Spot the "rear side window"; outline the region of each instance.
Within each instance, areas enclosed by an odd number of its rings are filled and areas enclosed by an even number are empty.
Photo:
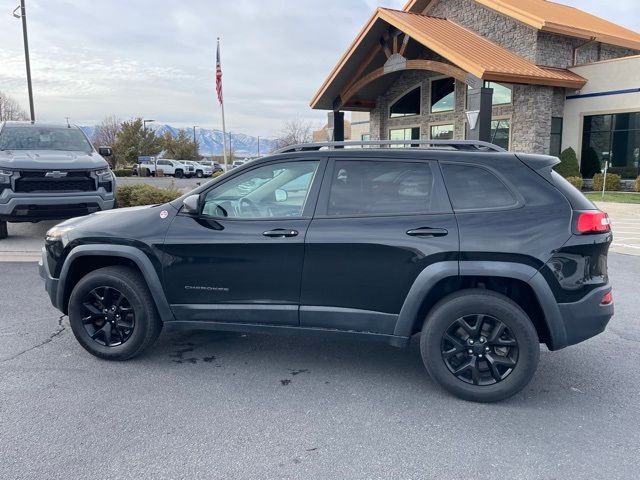
[[[454,210],[476,210],[512,207],[517,205],[517,200],[500,179],[489,171],[483,168],[468,165],[456,164],[441,164],[447,188]]]
[[[551,178],[554,184],[569,201],[573,209],[578,210],[596,210],[597,208],[590,200],[585,197],[582,193],[563,177],[555,171],[552,170],[551,174]]]
[[[342,215],[370,215],[426,213],[431,211],[434,194],[434,179],[430,162],[377,161],[336,161],[332,176],[327,215],[337,216]]]

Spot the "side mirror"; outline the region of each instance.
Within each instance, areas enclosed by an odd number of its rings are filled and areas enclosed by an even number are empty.
[[[199,215],[200,211],[200,196],[196,194],[197,195],[191,195],[187,197],[183,200],[183,209],[185,213],[192,215]]]
[[[113,155],[113,151],[111,147],[99,147],[98,152],[101,156],[106,157],[112,156]]]
[[[285,202],[288,198],[288,194],[285,190],[279,189],[278,188],[275,192],[275,198],[276,202]]]

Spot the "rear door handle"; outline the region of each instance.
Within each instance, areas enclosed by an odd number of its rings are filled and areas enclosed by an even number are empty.
[[[406,232],[408,236],[423,237],[442,237],[448,235],[448,230],[440,228],[428,228],[424,227],[410,230]]]
[[[284,238],[295,237],[298,235],[298,231],[290,229],[273,229],[275,230],[265,231],[263,234],[264,236],[272,238]]]

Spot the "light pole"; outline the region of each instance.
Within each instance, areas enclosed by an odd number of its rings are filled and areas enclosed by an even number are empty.
[[[26,14],[25,0],[21,0],[20,5],[13,12],[13,16],[16,18],[22,18],[22,23],[23,35],[25,55],[26,71],[27,76],[28,92],[30,108],[30,114],[31,122],[35,122],[35,114],[33,96],[31,77],[30,60],[29,53],[27,27]],[[17,13],[19,9],[21,12]]]
[[[258,136],[257,139],[257,156],[260,157],[260,136]]]
[[[146,135],[147,129],[146,124],[154,122],[155,120],[152,119],[146,120],[143,119],[143,125],[144,133],[145,133],[143,141],[146,141]],[[157,160],[154,156],[154,175],[157,175]]]
[[[196,128],[199,126],[193,126],[193,141],[196,145],[197,144],[196,135]]]

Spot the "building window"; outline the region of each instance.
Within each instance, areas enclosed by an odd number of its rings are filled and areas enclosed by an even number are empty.
[[[632,112],[606,115],[588,116],[584,118],[583,135],[582,160],[583,173],[590,176],[593,171],[585,172],[585,158],[597,157],[602,167],[605,161],[609,161],[613,172],[621,175],[625,178],[636,178],[640,170],[640,112]],[[597,166],[595,166],[589,170],[595,171]]]
[[[448,124],[446,125],[432,125],[430,128],[430,140],[453,140],[454,136],[454,124]]]
[[[394,103],[390,108],[390,118],[396,118],[420,115],[421,111],[421,88],[418,87],[408,93]]]
[[[413,128],[408,128],[394,129],[390,130],[389,135],[390,140],[420,140],[420,127],[411,127]],[[398,144],[393,147],[407,147],[410,145],[404,144]]]
[[[486,88],[493,88],[492,106],[508,105],[512,103],[512,86],[510,85],[493,82],[486,82]],[[467,91],[467,106],[468,104],[468,94],[471,90],[471,86],[468,86]]]
[[[551,134],[550,151],[550,155],[558,157],[560,156],[562,147],[563,122],[563,118],[557,117],[552,118]]]
[[[443,78],[445,79],[433,80],[431,83],[431,112],[434,113],[453,111],[455,106],[455,78]]]
[[[491,126],[491,143],[499,146],[509,151],[510,143],[510,133],[511,119],[497,119],[492,121]]]
[[[367,133],[368,134],[362,134],[361,136],[361,140],[364,141],[370,141],[371,139],[371,135]]]

